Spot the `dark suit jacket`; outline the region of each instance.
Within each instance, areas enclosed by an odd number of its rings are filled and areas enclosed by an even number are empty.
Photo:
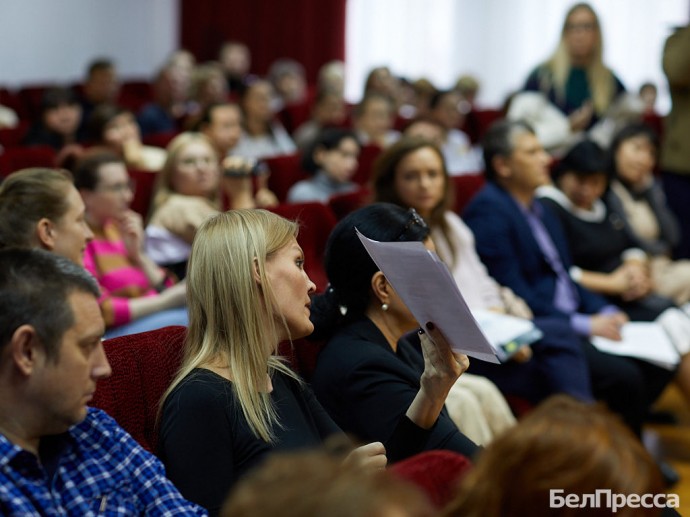
[[[475,236],[477,250],[481,259],[488,269],[491,276],[501,284],[509,287],[526,301],[536,316],[555,316],[569,319],[569,315],[562,312],[553,305],[557,275],[543,254],[523,213],[517,203],[508,192],[493,183],[487,183],[470,203],[463,214],[463,219],[472,230]],[[543,211],[541,218],[557,249],[566,271],[571,267],[572,263],[564,233],[557,218],[538,199],[533,202],[540,205]],[[608,303],[603,298],[575,284],[580,300],[577,312],[588,314],[596,313]]]
[[[343,328],[329,341],[319,355],[316,368],[312,378],[312,386],[320,402],[337,424],[345,431],[353,434],[355,438],[367,442],[376,441],[387,442],[418,392],[420,376],[424,369],[423,357],[410,341],[401,338],[396,354],[378,328],[367,318],[362,318]],[[423,450],[443,449],[452,450],[471,457],[478,447],[461,433],[444,409],[428,435]]]

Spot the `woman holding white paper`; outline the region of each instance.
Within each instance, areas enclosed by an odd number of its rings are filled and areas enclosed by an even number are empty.
[[[403,207],[413,207],[428,222],[437,252],[449,267],[470,309],[493,310],[524,318],[533,319],[532,313],[524,302],[508,289],[500,286],[490,275],[476,253],[473,234],[457,214],[451,211],[453,192],[442,154],[434,144],[425,139],[405,138],[386,150],[374,164],[373,179],[376,200],[393,203]],[[534,404],[555,393],[565,393],[585,402],[593,400],[586,361],[577,340],[556,330],[557,326],[547,318],[538,318],[533,322],[544,334],[543,338],[529,347],[534,357],[519,354],[510,361],[500,366],[473,360],[471,372],[488,377],[505,393],[522,398]]]
[[[421,373],[440,360],[419,352],[419,335],[414,331],[421,326],[436,340],[441,337],[433,322],[417,322],[384,275],[372,260],[357,236],[355,228],[367,237],[382,242],[416,241],[432,247],[427,226],[417,214],[389,204],[377,204],[362,208],[348,215],[335,227],[328,241],[325,257],[325,267],[330,283],[327,293],[314,299],[312,317],[318,337],[330,339],[319,355],[312,382],[317,398],[341,428],[363,440],[387,440],[419,391],[430,381]],[[443,396],[437,399],[440,414],[426,441],[424,450],[447,449],[471,456],[477,447],[452,421],[443,407],[452,384],[446,384]],[[469,362],[466,356],[448,352],[445,360],[458,361],[464,371]]]

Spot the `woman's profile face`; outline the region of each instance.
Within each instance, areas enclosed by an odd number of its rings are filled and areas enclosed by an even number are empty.
[[[615,152],[616,172],[619,178],[625,182],[633,186],[643,185],[650,177],[656,162],[656,151],[653,145],[645,135],[638,135],[624,140],[618,147]]]
[[[310,294],[315,291],[315,285],[309,278],[304,269],[304,254],[296,239],[292,238],[290,242],[281,248],[268,258],[265,266],[267,278],[273,292],[276,303],[276,317],[278,328],[282,329],[282,319],[283,317],[290,335],[281,336],[281,341],[287,339],[297,339],[313,333],[314,327],[310,319],[310,307],[311,303]]]
[[[314,159],[324,172],[333,180],[338,183],[345,183],[349,181],[356,172],[358,164],[358,158],[360,150],[358,143],[352,138],[348,137],[342,139],[338,145],[332,149],[328,149],[320,148],[315,151]]]
[[[171,183],[174,191],[180,194],[191,196],[211,197],[218,191],[220,178],[219,167],[215,152],[208,143],[201,141],[192,141],[183,148],[178,154],[171,179]]]
[[[53,229],[51,237],[53,238],[54,245],[51,251],[57,254],[69,259],[75,263],[83,265],[83,257],[87,242],[93,238],[93,234],[86,222],[85,217],[85,206],[79,193],[74,186],[69,185],[65,198],[68,207],[66,212],[58,219],[53,222]]]
[[[442,160],[438,153],[431,147],[422,147],[407,154],[397,165],[394,180],[394,189],[404,205],[415,209],[422,217],[427,218],[431,215],[433,209],[441,203],[445,195],[446,181]]]

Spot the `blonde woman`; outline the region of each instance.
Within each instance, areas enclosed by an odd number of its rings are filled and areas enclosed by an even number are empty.
[[[199,133],[184,132],[171,141],[167,149],[167,159],[158,177],[150,216],[146,230],[147,241],[146,248],[147,253],[157,264],[165,266],[174,271],[180,278],[184,276],[192,241],[201,223],[222,209],[222,192],[226,194],[233,208],[248,208],[254,206],[251,178],[247,176],[238,178],[222,178],[217,154],[207,137]]]
[[[296,240],[298,225],[263,209],[227,211],[206,221],[198,231],[191,251],[187,288],[190,323],[181,367],[162,401],[159,452],[170,478],[184,495],[216,514],[232,485],[274,450],[288,450],[317,446],[329,437],[342,433],[298,376],[275,354],[279,342],[307,336],[314,329],[310,319],[310,296],[316,288],[304,271],[304,255]],[[429,365],[422,376],[422,386],[394,434],[386,443],[387,455],[392,459],[405,457],[421,449],[441,410],[443,395],[468,364],[458,361],[437,331],[431,334],[439,346],[426,339],[422,340]],[[356,449],[349,457],[372,468],[383,468],[386,463],[383,444],[375,442]]]
[[[528,77],[524,89],[530,91],[540,91],[568,117],[572,131],[576,132],[590,128],[597,120],[603,116],[612,103],[625,89],[620,80],[603,62],[603,43],[600,22],[593,8],[588,3],[577,3],[570,8],[566,16],[557,48],[548,60],[537,67]]]

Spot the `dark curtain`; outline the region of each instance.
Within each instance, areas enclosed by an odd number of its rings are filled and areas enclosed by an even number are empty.
[[[345,47],[345,0],[180,0],[181,46],[189,50],[201,61],[216,59],[220,47],[225,40],[237,40],[246,43],[251,50],[252,60],[251,73],[263,75],[274,60],[281,58],[292,58],[305,65],[308,81],[314,82],[320,66],[329,60],[344,59]]]

